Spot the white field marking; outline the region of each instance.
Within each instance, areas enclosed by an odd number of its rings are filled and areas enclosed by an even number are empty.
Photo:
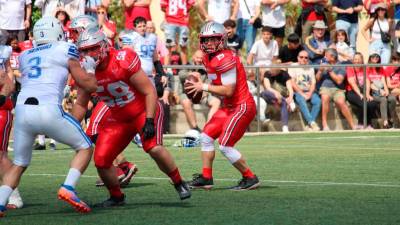
[[[358,186],[375,187],[400,188],[400,184],[392,184],[391,182],[369,183],[347,182],[334,182],[312,181],[295,181],[275,180],[259,180],[263,183],[273,183],[280,184],[277,186]],[[67,175],[57,174],[29,174],[29,173],[25,176],[35,176],[58,177],[64,177]],[[138,177],[136,175],[134,179],[149,180],[169,180],[169,178],[151,177]],[[226,181],[233,182],[238,181],[238,179],[220,178],[222,179],[214,179],[217,181]],[[87,175],[82,175],[82,177],[87,178],[96,178],[99,176]],[[293,183],[295,185],[289,185]]]

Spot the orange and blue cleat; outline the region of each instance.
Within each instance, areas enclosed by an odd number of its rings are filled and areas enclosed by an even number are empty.
[[[86,203],[79,199],[73,187],[66,185],[61,185],[61,186],[58,192],[58,198],[65,201],[74,207],[78,212],[84,213],[88,213],[92,210],[91,209]]]

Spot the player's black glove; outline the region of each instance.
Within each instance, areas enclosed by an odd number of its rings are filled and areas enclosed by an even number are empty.
[[[7,97],[4,95],[0,95],[0,107],[4,105],[6,103]]]
[[[154,137],[155,133],[155,131],[154,118],[146,118],[145,124],[142,130],[144,135],[144,139],[149,139],[153,137]]]

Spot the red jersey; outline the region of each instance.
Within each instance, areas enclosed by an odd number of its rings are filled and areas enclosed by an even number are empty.
[[[161,0],[160,5],[161,3],[161,8],[165,8],[165,19],[167,23],[175,24],[179,25],[188,26],[189,20],[189,12],[190,8],[194,5],[195,1],[193,0]]]
[[[236,86],[233,95],[230,97],[224,97],[223,101],[223,105],[232,107],[248,101],[253,101],[253,98],[248,88],[247,81],[246,73],[238,55],[232,50],[225,49],[217,53],[211,58],[206,54],[203,59],[203,63],[206,68],[208,74],[208,78],[212,81],[212,85],[222,85],[222,74],[223,74],[235,68],[236,68]]]
[[[385,76],[383,68],[379,69],[374,68],[370,67],[368,67],[366,72],[368,77],[369,78],[371,82],[378,81],[378,82],[381,81],[383,76]]]
[[[125,48],[122,50],[116,50],[111,47],[109,54],[110,60],[106,69],[102,70],[96,69],[95,75],[97,80],[98,87],[96,92],[100,101],[103,101],[109,107],[114,118],[120,120],[127,120],[131,119],[145,110],[145,97],[130,84],[130,77],[140,70],[141,66],[139,58],[133,50]]]

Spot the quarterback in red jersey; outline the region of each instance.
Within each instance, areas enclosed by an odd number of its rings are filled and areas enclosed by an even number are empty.
[[[191,194],[188,186],[182,179],[171,155],[162,145],[162,129],[163,113],[162,108],[158,102],[155,88],[141,68],[140,60],[136,53],[130,49],[116,50],[110,47],[104,34],[97,28],[89,28],[80,35],[77,44],[82,55],[93,57],[98,64],[95,73],[98,84],[97,95],[109,108],[110,113],[99,129],[94,155],[94,162],[99,174],[110,194],[110,198],[100,204],[101,207],[119,206],[125,204],[125,197],[120,188],[115,172],[115,168],[112,164],[117,155],[124,150],[135,134],[139,133],[143,142],[143,148],[155,161],[160,169],[170,177],[181,199],[189,198]],[[86,109],[89,96],[86,94],[81,91],[72,113],[81,120]],[[80,97],[85,94],[87,98]]]
[[[214,140],[218,138],[219,146],[221,152],[230,162],[235,168],[239,170],[243,177],[240,181],[238,185],[232,188],[234,190],[249,190],[257,188],[260,183],[256,175],[252,172],[239,151],[233,147],[241,138],[244,134],[247,128],[256,115],[256,106],[252,96],[248,89],[245,70],[239,58],[234,51],[228,49],[226,44],[227,38],[224,28],[221,24],[214,22],[208,22],[203,26],[199,35],[201,49],[205,54],[203,59],[203,63],[206,68],[211,84],[206,84],[199,80],[198,82],[186,80],[191,85],[186,85],[186,89],[189,93],[206,91],[223,98],[223,103],[221,107],[206,124],[201,135],[202,153],[203,169],[202,174],[197,174],[189,184],[193,188],[202,188],[209,189],[213,186],[212,167],[213,161],[215,157],[214,144]]]

